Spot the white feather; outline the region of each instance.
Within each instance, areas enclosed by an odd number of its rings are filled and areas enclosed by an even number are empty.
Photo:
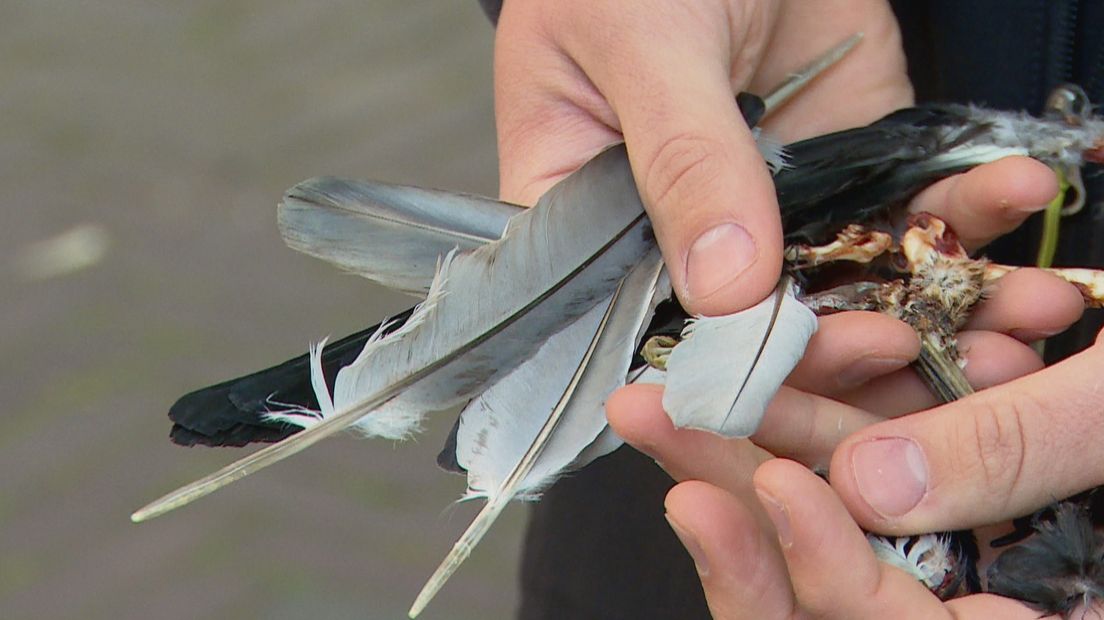
[[[545,420],[563,394],[563,386],[568,384],[602,320],[606,303],[600,305],[548,340],[534,356],[471,402],[461,415],[457,435],[456,461],[468,472],[468,490],[466,498],[491,496],[498,489],[536,438]],[[595,354],[588,369],[590,390],[575,393],[571,404],[528,474],[513,491],[519,498],[534,499],[567,468],[582,466],[579,455],[593,444],[606,427],[604,404],[606,397],[624,384],[640,333],[647,324],[657,296],[657,282],[661,259],[657,250],[634,269],[619,292],[623,311],[610,318],[605,329],[603,346]],[[591,451],[587,458],[596,458],[601,455]],[[668,287],[660,292],[664,299],[669,292]]]
[[[577,454],[581,448],[577,440],[561,430],[561,424],[568,420],[587,419],[589,424],[611,390],[611,380],[623,382],[627,365],[618,368],[618,375],[602,368],[613,360],[631,358],[637,334],[648,313],[647,304],[654,294],[654,286],[662,265],[657,251],[623,280],[613,294],[581,358],[574,368],[552,408],[542,419],[540,427],[530,444],[496,489],[488,495],[488,501],[427,582],[412,605],[409,617],[417,616],[455,571],[465,560],[517,492],[519,487],[532,473],[546,453],[566,454],[562,447],[557,449],[556,444],[567,445],[570,454]]]
[[[757,430],[770,400],[800,359],[817,326],[816,316],[795,297],[792,287],[787,286],[784,293],[777,293],[750,309],[729,316],[696,318],[683,330],[683,339],[673,350],[668,360],[663,405],[675,426],[709,431],[728,437],[748,437]]]

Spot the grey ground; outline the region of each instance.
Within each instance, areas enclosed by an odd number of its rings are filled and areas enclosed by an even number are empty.
[[[442,418],[414,445],[334,439],[182,511],[143,525],[130,525],[127,514],[144,502],[235,459],[238,451],[176,448],[167,442],[166,407],[187,390],[299,354],[313,338],[343,335],[410,303],[284,248],[274,226],[274,206],[285,188],[316,173],[366,177],[493,194],[496,174],[490,68],[493,33],[473,1],[253,0],[64,2],[57,0],[5,0],[0,5],[0,393],[0,618],[398,618],[477,507],[451,507],[463,480],[438,472],[432,461],[450,421]],[[504,618],[514,607],[519,534],[525,510],[515,506],[429,610],[425,618]],[[33,280],[32,244],[82,225],[92,225],[110,241],[102,261],[69,275]]]

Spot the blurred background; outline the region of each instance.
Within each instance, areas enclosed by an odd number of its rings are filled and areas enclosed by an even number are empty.
[[[66,2],[57,0],[6,0],[0,4],[0,320],[0,618],[399,618],[478,506],[453,506],[464,480],[438,471],[433,460],[452,421],[441,416],[416,443],[334,439],[177,513],[137,526],[127,520],[132,509],[241,456],[236,449],[177,448],[168,442],[167,407],[183,392],[305,353],[309,341],[348,333],[412,303],[285,248],[276,231],[274,207],[286,188],[312,175],[334,173],[495,195],[496,169],[491,83],[492,29],[474,1],[252,0]],[[514,609],[518,545],[525,508],[514,506],[425,614],[424,618],[504,618]]]

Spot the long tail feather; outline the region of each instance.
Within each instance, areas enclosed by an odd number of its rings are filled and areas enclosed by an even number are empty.
[[[596,357],[601,357],[600,349],[618,345],[609,341],[617,339],[603,338],[611,318],[615,313],[627,309],[619,301],[624,285],[623,280],[612,296],[583,356],[553,409],[545,420],[536,436],[518,462],[506,477],[481,511],[425,585],[410,609],[409,615],[412,619],[421,612],[482,538],[515,494],[515,490],[529,474],[545,449],[557,427],[574,402],[578,402],[574,397],[578,391],[593,389],[594,375],[587,374],[591,363]]]
[[[603,318],[604,308],[600,305],[547,341],[534,356],[471,402],[460,416],[456,447],[458,464],[468,472],[468,497],[487,497],[496,492],[538,434],[547,413],[553,410]],[[650,302],[655,294],[662,264],[659,252],[655,251],[631,272],[622,286],[618,313],[606,323],[603,344],[589,368],[588,384],[597,389],[575,393],[572,404],[529,474],[514,488],[514,495],[534,498],[570,465],[576,462],[581,452],[594,441],[606,426],[603,405],[608,395],[624,384],[635,349],[638,333],[650,314]]]

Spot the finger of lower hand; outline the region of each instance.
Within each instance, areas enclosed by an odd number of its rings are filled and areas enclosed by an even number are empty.
[[[1080,292],[1071,284],[1041,270],[1028,268],[1014,271],[997,280],[989,290],[987,297],[975,309],[967,325],[967,329],[995,331],[1008,334],[1024,342],[1029,342],[1060,333],[1080,318],[1084,310],[1084,301]]]
[[[904,323],[882,314],[871,312],[845,312],[818,318],[818,331],[811,340],[800,362],[787,379],[787,385],[806,391],[829,396],[845,393],[879,376],[883,376],[906,367],[919,353],[919,341],[913,329]]]
[[[717,487],[701,481],[682,482],[670,491],[665,502],[668,520],[695,561],[712,615],[716,620],[782,620],[792,617],[794,610],[794,601],[785,567],[769,525],[764,527],[748,507],[733,495]]]
[[[890,533],[939,531],[965,528],[1024,515],[1055,500],[1104,483],[1104,452],[1099,449],[1104,433],[1101,415],[1100,367],[1104,359],[1104,345],[1098,343],[1086,351],[1049,368],[930,411],[883,422],[864,429],[842,442],[831,462],[832,483],[857,520],[868,529]]]
[[[1026,157],[1013,156],[974,168],[968,172],[945,179],[925,190],[912,201],[908,210],[915,212],[926,211],[938,216],[950,224],[965,247],[973,250],[1018,227],[1030,215],[1045,208],[1058,192],[1057,178],[1045,164]]]
[[[981,331],[969,331],[958,334],[958,348],[965,362],[963,370],[967,380],[975,390],[982,390],[1039,370],[1043,367],[1043,362],[1033,349],[1012,337],[993,332]],[[931,390],[912,369],[906,369],[870,380],[865,386],[839,396],[840,400],[858,408],[875,413],[882,417],[898,417],[942,404]]]
[[[687,429],[676,429],[662,407],[662,387],[654,385],[631,385],[616,391],[607,402],[607,416],[613,430],[627,442],[653,458],[676,480],[699,479],[708,480],[732,493],[750,498],[750,477],[755,468],[770,456],[747,440],[723,438],[707,432]]]
[[[950,616],[937,598],[916,580],[902,571],[882,564],[876,559],[865,536],[828,485],[799,464],[778,458],[762,465],[755,474],[754,484],[765,510],[774,522],[799,608],[813,617],[829,619],[898,618],[940,618]]]

